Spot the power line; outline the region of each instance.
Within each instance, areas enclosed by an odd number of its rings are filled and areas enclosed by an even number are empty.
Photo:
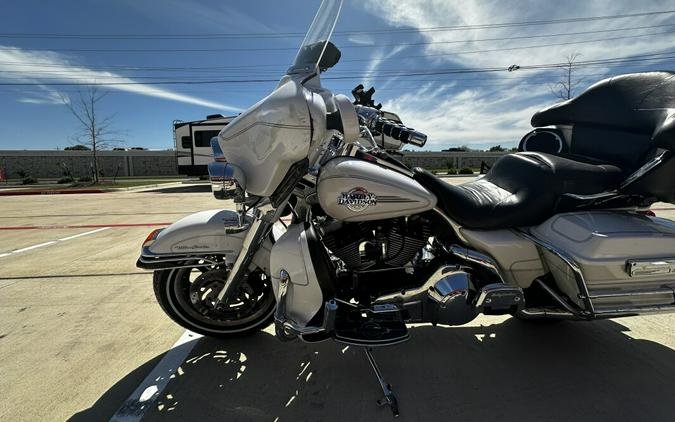
[[[550,85],[553,81],[537,80],[533,81],[525,78],[511,81],[485,81],[477,83],[469,83],[463,82],[457,87],[481,87],[490,86],[539,85]],[[402,85],[390,88],[379,88],[376,92],[387,91],[427,87],[432,83],[442,83],[446,84],[461,81],[457,79],[409,79],[405,81],[406,85]],[[226,93],[240,93],[263,92],[269,92],[268,88],[260,88],[236,90],[227,89]],[[44,90],[30,89],[19,89],[5,88],[4,90],[8,92],[25,93],[44,93]],[[183,90],[179,92],[190,92],[213,93],[213,90]],[[340,87],[330,86],[334,89],[350,89],[355,85],[351,84],[346,87]],[[77,90],[68,90],[58,89],[62,92],[80,92]],[[407,84],[408,82],[423,82],[410,85],[412,84]],[[598,73],[597,75],[603,76],[607,73]]]
[[[462,51],[458,51],[443,53],[433,53],[418,55],[411,55],[405,57],[407,58],[441,57],[457,55],[478,54],[490,52],[512,51],[551,47],[593,43],[597,42],[614,41],[622,39],[634,38],[657,35],[672,34],[675,32],[670,31],[666,32],[629,36],[623,36],[600,39],[566,42],[532,45],[527,46],[509,47],[505,47],[489,49]],[[342,61],[343,63],[380,61],[391,60],[386,58],[380,59],[352,59]]]
[[[417,55],[410,55],[404,57],[407,59],[433,57],[439,57],[470,54],[477,54],[489,52],[512,51],[557,46],[581,44],[610,41],[624,39],[675,33],[672,31],[664,32],[615,37],[589,40],[566,42],[514,47],[507,47],[491,49],[461,51],[457,51],[445,53],[433,53]],[[199,72],[207,70],[242,70],[250,68],[256,69],[255,73],[268,73],[272,72],[277,73],[277,70],[264,71],[255,68],[264,66],[271,67],[289,66],[285,64],[274,65],[250,65],[228,66],[192,67],[174,67],[154,66],[150,67],[128,66],[98,66],[76,65],[88,69],[114,69],[120,71],[136,71],[140,70],[149,71],[192,71]],[[29,66],[52,67],[61,69],[67,66],[72,66],[71,64],[67,64],[32,62],[0,62],[0,65]],[[351,63],[381,61],[392,60],[388,59],[367,58],[369,59],[357,59],[343,60],[342,63]],[[3,73],[12,72],[22,73],[26,70],[2,70]],[[251,71],[246,74],[250,75]]]
[[[599,16],[513,22],[429,27],[370,30],[335,31],[333,35],[338,36],[416,32],[450,31],[517,27],[595,21],[642,17],[675,13],[675,9],[659,11]],[[0,38],[26,38],[55,39],[59,38],[70,39],[211,39],[234,38],[288,38],[303,37],[305,33],[293,32],[284,33],[242,33],[184,34],[94,34],[60,33],[0,33]]]
[[[38,85],[51,86],[66,86],[105,85],[109,86],[122,85],[189,85],[212,84],[247,83],[277,82],[277,79],[224,79],[220,80],[192,80],[180,81],[174,80],[142,82],[106,82],[100,83],[92,82],[0,82],[0,86],[34,86]],[[484,68],[458,68],[442,69],[431,71],[403,71],[379,74],[321,77],[324,80],[358,79],[380,77],[398,77],[444,75],[455,74],[500,72],[507,71],[506,67],[488,67]],[[646,58],[653,55],[642,55],[619,58],[600,59],[575,62],[575,67],[616,64],[654,60],[675,59],[675,55],[658,57]],[[519,71],[530,70],[555,69],[568,66],[568,63],[551,63],[546,64],[520,65]],[[675,54],[674,51],[667,54]]]
[[[115,75],[106,75],[98,73],[84,71],[75,73],[67,70],[8,70],[0,72],[0,77],[4,73],[19,74],[23,77],[66,80],[71,79],[79,80],[83,79],[100,80],[131,79],[136,80],[140,79],[149,80],[186,80],[198,82],[204,80],[208,81],[223,77],[222,73],[214,74],[186,75]],[[381,69],[370,71],[351,72],[344,70],[337,72],[331,72],[329,77],[321,77],[328,80],[333,79],[338,76],[345,78],[353,78],[355,74],[361,77],[393,77],[403,73],[420,70],[413,68],[407,69]],[[633,61],[656,61],[663,62],[675,56],[668,56],[664,54],[675,54],[675,52],[667,52],[636,56],[631,56]],[[581,65],[590,66],[622,64],[630,59],[623,58],[614,58],[597,61],[576,62]],[[244,74],[234,74],[226,75],[232,78],[240,78],[243,82],[248,77],[261,77],[265,75],[256,73],[248,73]],[[503,77],[499,79],[523,79],[521,78],[509,78]],[[566,67],[566,63],[558,67]],[[275,81],[278,79],[269,79]]]
[[[477,39],[400,43],[376,43],[368,45],[352,45],[340,46],[340,49],[359,48],[373,48],[411,46],[442,45],[481,42],[506,41],[581,35],[585,35],[657,28],[662,27],[674,27],[675,23],[671,24],[664,24],[644,26],[587,31],[531,35],[507,37],[497,37]],[[29,48],[30,51],[86,52],[107,53],[170,53],[183,52],[192,53],[215,52],[249,52],[272,51],[297,51],[299,47],[241,47],[239,48],[185,48],[155,49],[112,49],[90,48]],[[667,34],[671,32],[659,32],[655,33],[627,35],[623,38],[644,37],[645,36]],[[0,51],[11,51],[18,50],[18,47],[0,47]],[[613,40],[622,38],[609,38],[605,40]],[[597,41],[603,41],[606,39],[598,39]]]
[[[7,71],[0,71],[0,77],[4,73],[21,74],[21,77],[40,78],[53,78],[65,80],[70,79],[80,80],[84,78],[93,80],[124,79],[164,80],[168,79],[172,80],[209,81],[213,79],[223,77],[222,73],[213,74],[187,75],[145,75],[141,74],[127,75],[104,75],[92,72],[79,72],[75,73],[65,70],[29,70],[13,71],[9,70]],[[340,76],[348,78],[354,77],[355,74],[361,77],[393,77],[398,75],[403,72],[420,71],[414,67],[409,69],[381,69],[370,71],[359,71],[359,73],[351,72],[343,70],[340,72],[331,72],[329,77],[323,77],[321,78],[329,80],[333,77]],[[628,60],[624,59],[606,59],[597,63],[593,61],[579,64],[588,66],[622,64]],[[663,62],[675,57],[675,56],[648,56],[633,60],[638,60],[642,62],[653,61]],[[226,76],[242,78],[264,76],[261,74],[255,74],[247,73],[245,74],[232,74]],[[526,77],[496,77],[499,79],[526,79]],[[464,80],[477,79],[475,78],[461,78]],[[560,68],[568,65],[565,62]],[[534,76],[530,78],[535,78],[539,76]],[[271,80],[278,81],[276,78]],[[670,52],[668,54],[675,54]]]

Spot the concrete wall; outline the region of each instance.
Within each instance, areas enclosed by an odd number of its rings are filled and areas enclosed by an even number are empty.
[[[0,167],[4,167],[8,178],[19,178],[18,171],[23,170],[37,178],[58,178],[62,176],[64,163],[70,170],[72,175],[76,177],[91,175],[91,168],[93,160],[91,152],[81,151],[29,151],[0,151]],[[99,160],[99,165],[105,177],[120,176],[164,176],[177,175],[177,168],[175,152],[169,149],[168,151],[102,151],[98,152]],[[475,152],[403,152],[401,160],[411,167],[421,167],[429,169],[442,169],[451,167],[458,170],[464,167],[481,168],[481,162],[485,162],[490,166],[505,153]]]
[[[401,161],[411,167],[422,167],[428,169],[438,169],[453,168],[458,170],[464,167],[475,168],[480,168],[483,161],[491,167],[496,160],[507,153],[504,152],[413,152],[403,152],[403,157]]]
[[[4,168],[8,178],[19,178],[18,172],[22,170],[37,178],[58,178],[63,176],[63,165],[67,166],[74,177],[88,176],[92,174],[93,157],[91,152],[83,151],[58,151],[48,150],[42,151],[36,150],[16,151],[0,150],[0,167]],[[171,150],[167,151],[98,151],[99,166],[105,177],[122,176],[168,176],[177,174],[177,168],[175,152]]]

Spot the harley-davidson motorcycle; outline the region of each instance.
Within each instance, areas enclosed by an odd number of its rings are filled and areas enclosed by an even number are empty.
[[[256,332],[274,322],[278,339],[314,342],[328,339],[363,347],[383,389],[386,404],[398,415],[396,400],[373,359],[370,348],[406,342],[410,323],[462,325],[481,315],[509,314],[522,320],[557,319],[585,321],[675,310],[675,222],[655,217],[649,208],[655,201],[675,202],[675,72],[654,72],[622,75],[598,82],[577,97],[537,112],[531,120],[535,129],[522,138],[518,152],[501,157],[485,176],[454,187],[424,169],[405,166],[394,152],[406,145],[423,146],[427,136],[402,124],[397,115],[381,110],[372,99],[373,91],[356,87],[356,102],[321,87],[320,74],[338,63],[340,52],[329,40],[342,4],[341,0],[324,0],[291,67],[273,92],[233,120],[211,142],[215,159],[208,168],[215,198],[233,201],[236,210],[216,209],[192,214],[164,229],[153,231],[144,242],[138,267],[154,270],[154,290],[161,307],[175,322],[196,333],[223,338]]]

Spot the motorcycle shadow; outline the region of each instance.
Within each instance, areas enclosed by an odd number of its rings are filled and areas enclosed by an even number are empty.
[[[486,420],[550,421],[585,420],[599,421],[672,420],[672,392],[675,385],[675,351],[652,341],[633,339],[626,334],[627,328],[613,321],[543,325],[525,323],[512,319],[490,325],[446,328],[426,326],[411,328],[411,341],[401,345],[376,349],[374,355],[387,381],[391,383],[399,401],[402,421],[437,420],[481,421]],[[382,392],[361,348],[329,342],[306,344],[298,341],[284,344],[265,331],[251,337],[227,341],[201,338],[143,420],[148,421],[220,420],[237,421],[388,421],[393,419],[390,410],[375,405]],[[147,364],[116,384],[90,408],[73,416],[72,421],[107,419],[137,385],[139,374],[150,370]]]

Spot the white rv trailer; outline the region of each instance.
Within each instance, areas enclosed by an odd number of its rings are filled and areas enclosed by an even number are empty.
[[[179,121],[174,121],[173,126],[174,140],[179,174],[183,174],[191,176],[204,176],[209,174],[207,168],[209,162],[213,161],[213,154],[210,146],[210,142],[213,137],[217,136],[221,129],[237,116],[232,116],[226,117],[220,114],[206,116],[208,117],[204,120],[187,122]]]

